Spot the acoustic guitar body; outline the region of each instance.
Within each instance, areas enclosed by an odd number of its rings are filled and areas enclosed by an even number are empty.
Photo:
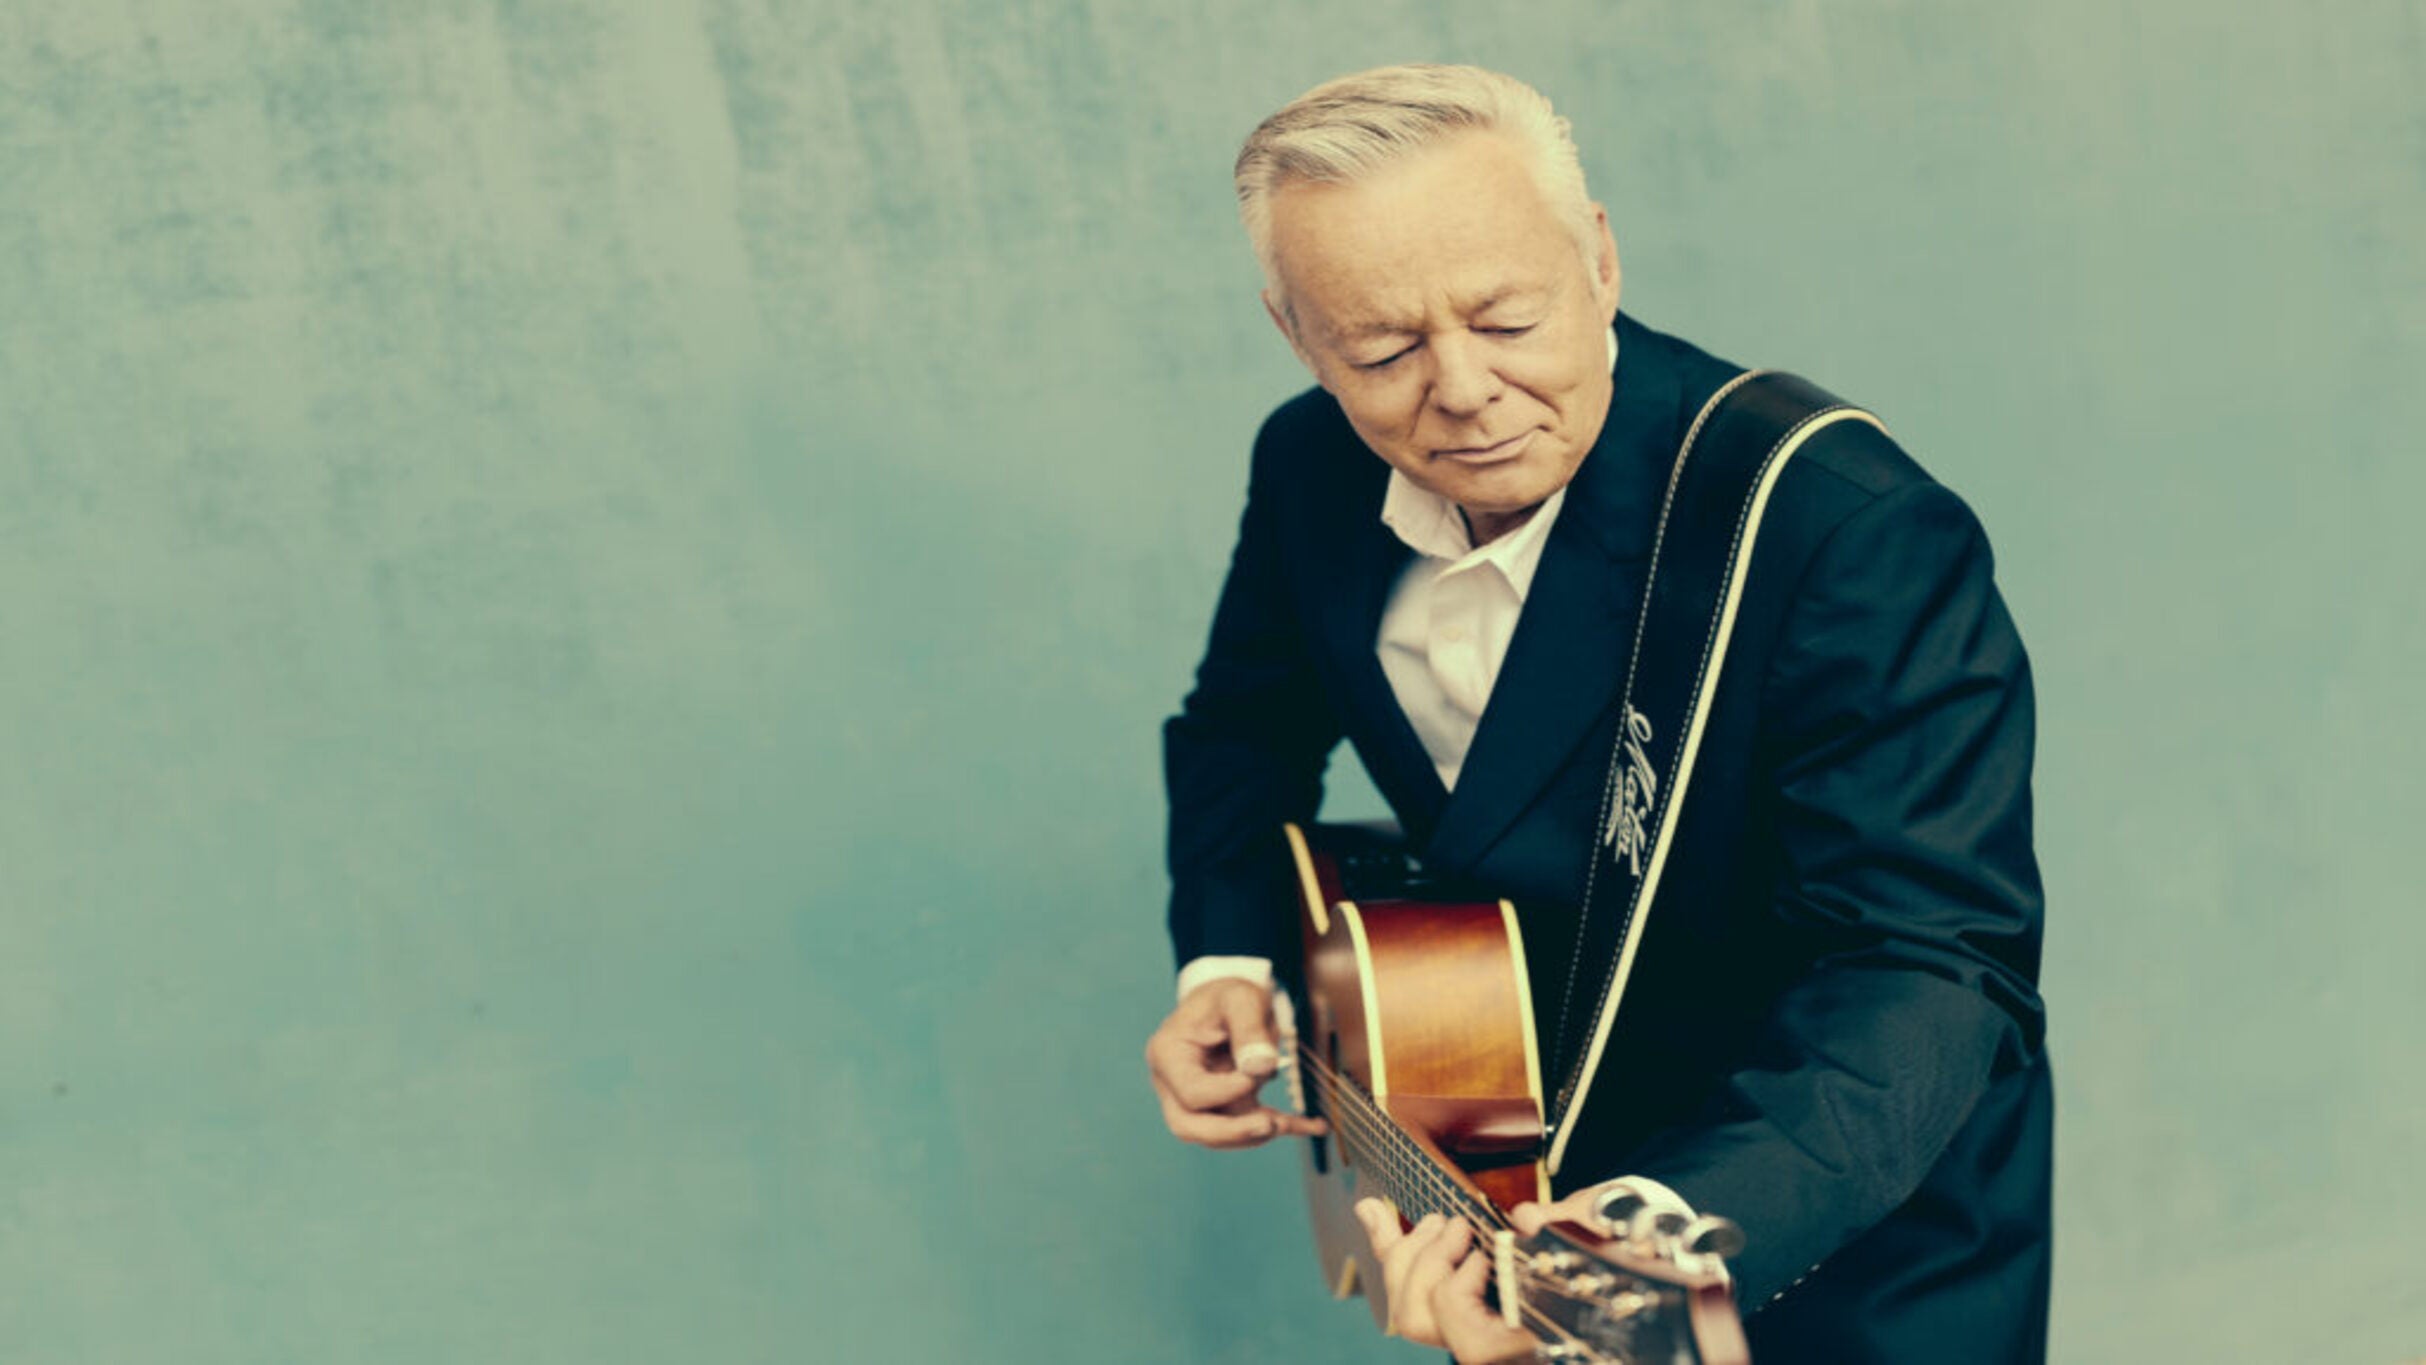
[[[1378,1323],[1389,1325],[1383,1278],[1352,1207],[1360,1197],[1382,1197],[1392,1181],[1426,1182],[1426,1161],[1455,1167],[1499,1209],[1550,1198],[1543,1165],[1544,1107],[1523,946],[1514,908],[1504,900],[1437,899],[1386,835],[1354,826],[1287,826],[1298,878],[1303,952],[1296,998],[1300,1048],[1361,1085],[1404,1133],[1392,1134],[1351,1112],[1326,1114],[1336,1133],[1304,1144],[1306,1192],[1323,1273],[1338,1298],[1363,1293]],[[1387,1174],[1357,1167],[1391,1165]]]

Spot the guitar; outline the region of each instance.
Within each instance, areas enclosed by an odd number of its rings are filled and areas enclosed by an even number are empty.
[[[1457,891],[1427,880],[1387,836],[1358,826],[1285,826],[1302,900],[1302,960],[1290,990],[1299,1027],[1288,1080],[1300,1109],[1328,1119],[1329,1135],[1304,1140],[1305,1185],[1320,1264],[1336,1298],[1362,1293],[1385,1330],[1390,1319],[1382,1274],[1352,1207],[1360,1197],[1385,1197],[1407,1221],[1431,1212],[1466,1221],[1494,1261],[1494,1291],[1504,1322],[1534,1334],[1540,1359],[1619,1365],[1747,1365],[1748,1355],[1722,1259],[1741,1247],[1741,1234],[1722,1218],[1687,1219],[1622,1199],[1601,1209],[1615,1235],[1569,1223],[1518,1235],[1503,1216],[1517,1202],[1548,1202],[1543,1094],[1522,941],[1513,906],[1504,900],[1456,899]]]

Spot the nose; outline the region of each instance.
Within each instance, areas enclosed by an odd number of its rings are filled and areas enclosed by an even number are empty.
[[[1474,416],[1500,395],[1502,383],[1470,336],[1436,340],[1429,348],[1433,362],[1431,402],[1447,415],[1462,418]]]

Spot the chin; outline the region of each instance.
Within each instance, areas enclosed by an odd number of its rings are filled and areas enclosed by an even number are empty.
[[[1460,505],[1488,512],[1513,512],[1537,505],[1555,493],[1567,480],[1559,469],[1528,466],[1463,471],[1454,486],[1436,489]]]

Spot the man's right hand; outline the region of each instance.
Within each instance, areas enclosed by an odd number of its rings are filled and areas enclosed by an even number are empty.
[[[1256,1092],[1276,1071],[1280,1056],[1272,1015],[1272,991],[1252,981],[1233,977],[1210,980],[1190,991],[1148,1040],[1144,1053],[1167,1126],[1180,1139],[1215,1149],[1250,1148],[1282,1134],[1313,1136],[1328,1131],[1322,1120],[1262,1106]]]

